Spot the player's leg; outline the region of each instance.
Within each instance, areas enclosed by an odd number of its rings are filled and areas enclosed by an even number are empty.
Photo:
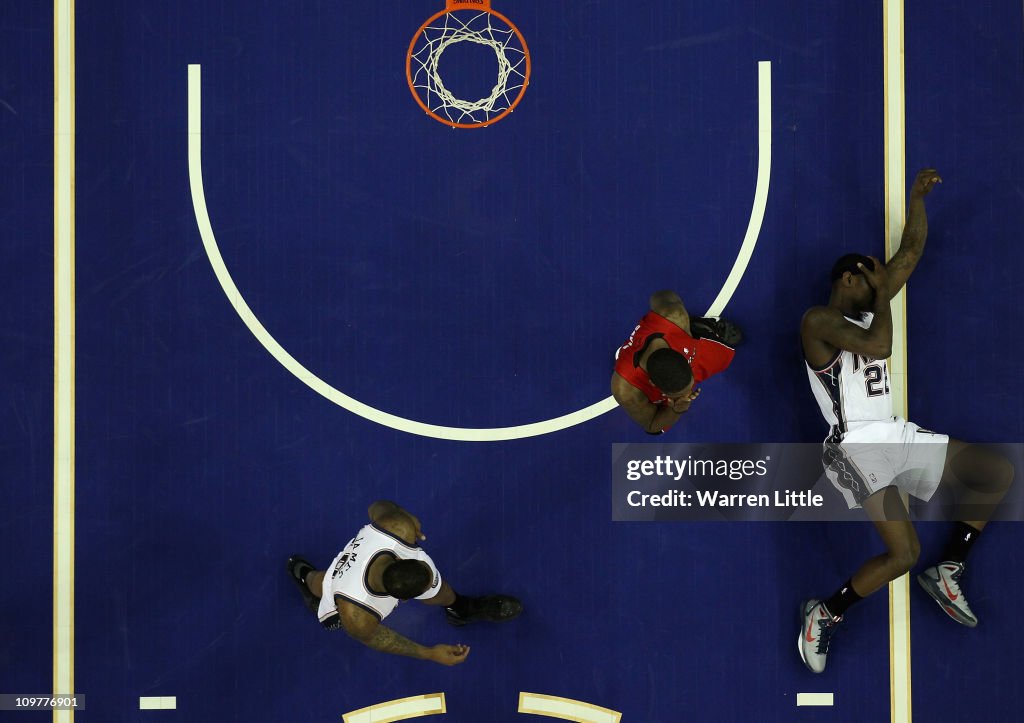
[[[512,596],[500,595],[473,597],[459,595],[446,581],[442,581],[441,590],[432,598],[423,600],[424,604],[444,606],[446,618],[451,625],[460,626],[480,620],[499,622],[511,620],[519,616],[522,611],[522,603]]]
[[[921,586],[951,618],[969,627],[976,627],[978,620],[966,600],[961,584],[968,554],[1011,486],[1014,476],[1014,467],[1006,457],[984,447],[950,439],[947,447],[941,484],[950,489],[956,500],[954,528],[939,563],[923,571],[917,578]]]
[[[801,605],[802,622],[798,647],[802,660],[812,672],[822,672],[825,668],[831,637],[846,611],[854,604],[910,570],[916,562],[920,549],[919,542],[897,488],[890,485],[862,500],[863,509],[874,524],[886,548],[885,552],[868,560],[830,597],[822,600],[810,599]]]
[[[920,551],[920,543],[897,487],[891,486],[876,493],[864,501],[863,506],[865,512],[872,521],[886,548],[885,552],[865,562],[850,579],[849,583],[860,599],[874,593],[883,586],[907,573],[916,564]],[[855,599],[835,614],[841,614]],[[834,600],[838,607],[841,600]]]
[[[321,598],[323,594],[322,589],[322,585],[325,574],[325,571],[320,571],[312,570],[307,573],[304,581],[307,588],[317,599]]]
[[[956,498],[958,510],[955,517],[980,532],[985,526],[1010,488],[1014,478],[1014,468],[1009,459],[986,447],[967,443],[959,440],[950,439],[947,446],[941,484],[951,489]]]
[[[453,605],[459,597],[458,595],[446,580],[442,580],[440,591],[434,597],[421,601],[426,605],[447,607]]]

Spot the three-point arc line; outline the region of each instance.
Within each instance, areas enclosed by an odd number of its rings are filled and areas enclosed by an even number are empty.
[[[203,184],[201,144],[201,65],[188,65],[188,160],[190,185],[195,216],[205,250],[215,274],[230,303],[248,328],[269,353],[290,372],[314,391],[343,408],[370,421],[412,434],[456,441],[501,441],[547,434],[586,422],[614,408],[616,404],[611,396],[577,411],[547,420],[517,426],[490,428],[470,428],[441,426],[413,420],[378,410],[343,393],[318,377],[297,360],[277,342],[255,315],[236,286],[221,256],[207,208]],[[720,316],[740,283],[756,245],[767,203],[771,164],[771,63],[762,60],[758,65],[758,168],[754,200],[745,236],[731,271],[705,316]]]

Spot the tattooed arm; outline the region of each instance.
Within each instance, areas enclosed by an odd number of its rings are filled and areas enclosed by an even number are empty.
[[[469,654],[469,647],[462,645],[447,645],[441,644],[430,647],[423,646],[401,635],[395,631],[379,623],[373,615],[350,603],[339,601],[338,610],[343,628],[352,637],[371,648],[386,653],[427,660],[450,666],[463,662]]]
[[[907,215],[899,250],[886,265],[888,274],[890,298],[895,296],[904,285],[916,266],[923,252],[928,231],[928,223],[924,200],[937,182],[941,184],[942,180],[934,169],[925,169],[918,173],[910,192]]]

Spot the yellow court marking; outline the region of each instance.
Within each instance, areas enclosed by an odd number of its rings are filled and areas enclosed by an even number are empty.
[[[834,706],[834,693],[798,693],[796,705],[799,707],[808,706]]]
[[[446,706],[444,693],[434,693],[383,702],[342,715],[343,723],[387,723],[419,717],[446,713]]]
[[[906,172],[905,162],[904,0],[883,0],[884,84],[885,224],[886,257],[887,261],[899,249],[905,217]],[[912,719],[909,584],[909,574],[889,583],[890,679],[891,723],[909,723]],[[906,299],[904,288],[892,301],[893,343],[889,366],[894,412],[906,418],[908,413]]]
[[[75,133],[74,0],[54,0],[54,190],[53,206],[54,222],[54,374],[53,423],[53,570],[52,621],[53,693],[61,696],[74,694],[74,529],[75,381],[75,198],[74,188]],[[70,723],[75,718],[73,710],[53,710],[52,719],[55,723]]]
[[[567,698],[534,693],[520,692],[518,712],[544,716],[580,723],[619,723],[622,713],[584,702]]]
[[[157,697],[149,696],[139,697],[139,710],[176,710],[176,696],[161,696]]]

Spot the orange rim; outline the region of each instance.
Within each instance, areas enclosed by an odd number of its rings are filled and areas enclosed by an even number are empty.
[[[429,17],[414,34],[407,50],[406,76],[410,91],[417,103],[425,113],[439,122],[454,128],[479,128],[488,126],[502,119],[512,112],[524,95],[529,83],[531,74],[531,62],[529,50],[524,37],[515,24],[502,14],[490,8],[490,0],[482,0],[479,5],[465,6],[452,0],[447,0],[446,8]],[[479,123],[462,123],[453,121],[432,111],[420,97],[413,82],[412,67],[412,57],[416,42],[425,29],[440,17],[455,10],[476,10],[493,15],[508,26],[515,34],[522,46],[526,65],[524,81],[516,97],[506,110],[495,116]]]

